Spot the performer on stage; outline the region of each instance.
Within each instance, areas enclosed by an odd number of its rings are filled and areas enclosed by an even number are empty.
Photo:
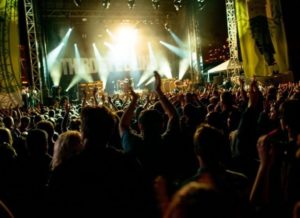
[[[39,95],[37,91],[34,87],[31,87],[29,90],[28,103],[28,107],[30,108],[34,108],[38,105],[40,100],[39,99]]]

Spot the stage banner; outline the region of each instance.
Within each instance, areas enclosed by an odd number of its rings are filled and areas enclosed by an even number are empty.
[[[0,34],[1,32],[0,41],[0,109],[14,107],[22,105],[21,88],[20,56],[19,47],[19,39],[18,16],[18,0],[0,0]]]
[[[288,54],[287,44],[281,9],[280,0],[236,0],[236,12],[238,31],[242,59],[245,75],[248,79],[254,76],[272,76],[278,74],[287,74],[289,69]]]

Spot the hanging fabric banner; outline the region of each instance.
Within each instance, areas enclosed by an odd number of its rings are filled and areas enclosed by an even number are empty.
[[[280,0],[236,0],[236,11],[238,31],[242,59],[245,75],[248,79],[254,76],[271,76],[279,74],[288,74],[289,67],[288,58],[287,44],[281,9]]]
[[[20,59],[19,50],[19,38],[18,15],[18,0],[0,0],[0,52],[0,109],[6,108],[5,109],[22,105],[21,88]]]

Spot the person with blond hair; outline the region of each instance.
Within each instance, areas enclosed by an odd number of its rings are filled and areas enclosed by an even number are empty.
[[[79,132],[77,131],[68,131],[59,135],[59,137],[54,146],[54,152],[52,161],[51,166],[52,170],[63,162],[68,159],[72,156],[78,154],[83,148],[83,146],[81,142],[81,136]]]

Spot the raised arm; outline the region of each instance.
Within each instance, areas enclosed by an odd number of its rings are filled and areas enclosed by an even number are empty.
[[[67,127],[69,122],[70,106],[69,102],[68,102],[64,105],[65,111],[65,115],[62,122],[61,126],[61,130],[62,132],[66,132],[68,129]]]
[[[95,86],[93,90],[93,94],[94,104],[96,106],[98,106],[99,103],[97,98],[98,88]]]
[[[169,119],[170,120],[176,116],[176,111],[174,107],[168,99],[164,94],[161,89],[161,78],[157,71],[154,71],[155,83],[155,91],[158,96],[160,102],[165,112],[166,112]]]
[[[247,92],[245,90],[245,81],[241,78],[239,78],[240,90],[240,94],[244,102],[247,102],[248,100],[247,96]]]
[[[124,132],[128,129],[129,129],[132,118],[133,118],[134,112],[138,98],[139,97],[134,91],[131,87],[129,91],[129,92],[132,99],[128,107],[123,114],[120,121],[119,126],[119,132],[121,137],[123,136]]]
[[[109,106],[112,106],[110,108],[116,112],[117,110],[118,112],[118,109],[112,100],[110,96],[107,97]]]
[[[83,97],[82,104],[82,108],[84,108],[87,104],[87,92],[85,88],[83,91]]]
[[[250,198],[250,203],[255,204],[268,204],[270,199],[269,200],[270,186],[270,176],[269,174],[272,163],[273,157],[272,157],[274,152],[273,151],[269,142],[270,135],[264,135],[259,138],[257,144],[258,156],[259,154],[260,163],[256,176],[254,183],[251,189]]]

